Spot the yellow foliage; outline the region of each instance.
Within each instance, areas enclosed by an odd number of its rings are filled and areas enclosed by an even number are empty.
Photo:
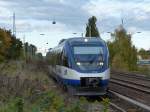
[[[9,31],[2,29],[0,29],[0,56],[3,57],[4,57],[6,53],[8,48],[10,47],[11,43],[11,35]]]
[[[116,55],[115,55],[112,61],[112,69],[114,67],[115,70],[117,68],[123,70],[128,70],[128,66],[127,63],[126,63],[123,61],[121,60],[123,60],[121,56],[118,54]]]

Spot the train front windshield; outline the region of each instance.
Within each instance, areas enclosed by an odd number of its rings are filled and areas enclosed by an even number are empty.
[[[82,70],[97,70],[97,69],[102,67],[104,63],[103,62],[103,53],[104,55],[103,51],[103,47],[97,46],[74,46],[73,49],[74,53],[74,57],[76,65]]]

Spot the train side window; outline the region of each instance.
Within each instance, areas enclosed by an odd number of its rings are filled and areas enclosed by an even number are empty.
[[[57,57],[56,52],[54,52],[53,59],[54,66],[57,65]]]
[[[61,65],[61,55],[58,51],[57,56],[57,64],[60,65]]]
[[[60,55],[60,65],[63,65],[63,52],[61,52]]]
[[[63,59],[64,66],[69,67],[68,63],[68,59],[65,55],[64,57],[64,61]]]
[[[67,56],[64,54],[64,51],[62,54],[62,65],[68,67],[69,67],[68,60]]]

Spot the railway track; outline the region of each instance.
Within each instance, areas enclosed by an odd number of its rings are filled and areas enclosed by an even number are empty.
[[[114,103],[112,102],[110,102],[110,107],[116,112],[128,112],[122,108]]]
[[[113,77],[110,79],[118,80],[119,82],[119,80],[123,82],[128,82],[128,83],[140,86],[144,87],[149,89],[150,87],[150,81],[146,81],[142,80],[143,81],[138,80],[134,80],[130,78],[122,79],[122,77]]]
[[[112,91],[116,93],[124,96],[137,102],[139,103],[134,103],[136,104],[134,105],[139,104],[138,107],[146,109],[145,108],[149,107],[149,112],[150,110],[150,102],[149,104],[150,98],[150,79],[144,76],[134,75],[136,74],[122,73],[119,72],[115,73],[114,72],[111,74],[110,87],[110,91]],[[141,106],[144,105],[146,106]]]
[[[133,73],[121,72],[111,71],[111,75],[112,73],[114,77],[116,74],[116,76],[120,76],[124,77],[133,78],[146,81],[150,81],[150,77],[145,75]]]
[[[139,91],[144,92],[142,93],[150,94],[150,87],[148,86],[142,85],[141,83],[141,85],[134,82],[126,81],[128,80],[118,79],[112,78],[110,82],[113,83],[123,86],[129,88]]]
[[[120,112],[150,112],[150,106],[148,106],[135,100],[121,94],[113,91],[108,91],[111,92],[113,97],[111,98],[110,107],[113,108],[114,111],[117,112],[115,111]]]
[[[111,100],[110,105],[109,111],[112,112],[148,112],[150,111],[150,107],[149,103],[150,99],[150,85],[148,83],[150,82],[148,81],[149,80],[143,81],[145,78],[136,78],[128,76],[121,74],[121,76],[114,74],[113,73],[110,83],[110,92],[113,94],[113,98],[109,99]],[[88,108],[88,112],[96,112],[101,111],[103,107],[99,104],[98,105],[89,101]],[[78,100],[78,98],[76,97],[72,99],[74,99]],[[139,81],[142,81],[144,82],[143,83],[139,83]],[[128,78],[125,78],[126,77]],[[134,79],[134,82],[133,80]]]

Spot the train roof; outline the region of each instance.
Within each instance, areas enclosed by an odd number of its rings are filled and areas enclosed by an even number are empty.
[[[83,42],[98,42],[104,44],[105,44],[105,41],[99,37],[74,37],[72,38],[64,39],[60,40],[60,41],[56,47],[55,46],[54,49],[50,49],[48,50],[51,51],[55,49],[55,48],[62,48],[63,45],[64,47],[65,43],[70,43],[70,45],[74,43]]]
[[[61,44],[62,44],[66,42],[71,42],[69,43],[76,42],[85,42],[83,41],[92,42],[99,42],[104,43],[104,39],[103,41],[100,37],[75,37],[73,38],[63,39],[58,43]]]

